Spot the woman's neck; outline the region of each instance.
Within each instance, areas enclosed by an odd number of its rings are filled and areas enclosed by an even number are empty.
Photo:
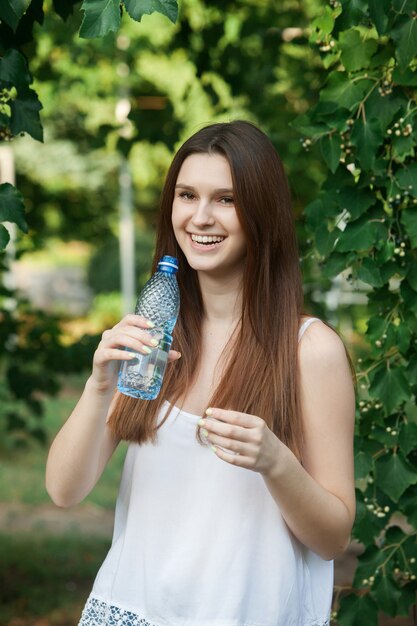
[[[220,279],[212,278],[204,274],[199,274],[199,280],[204,308],[204,315],[207,322],[229,323],[239,320],[241,316],[242,306],[242,276],[234,276],[229,279]]]

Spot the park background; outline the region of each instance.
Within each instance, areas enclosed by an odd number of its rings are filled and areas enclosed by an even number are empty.
[[[133,307],[134,298],[149,275],[159,192],[174,151],[184,139],[207,123],[241,118],[254,121],[270,136],[283,159],[291,187],[299,240],[307,312],[326,318],[342,333],[357,371],[358,408],[355,447],[358,511],[351,550],[337,566],[333,619],[339,626],[412,625],[417,585],[417,415],[415,405],[417,370],[417,170],[415,150],[417,139],[417,4],[415,0],[224,0],[164,0],[84,1],[5,0],[0,8],[0,228],[2,255],[0,298],[0,556],[0,624],[10,626],[68,626],[76,624],[96,571],[110,543],[113,511],[125,448],[118,450],[92,494],[79,506],[62,512],[50,503],[43,484],[47,445],[74,406],[89,372],[92,354],[102,332]]]

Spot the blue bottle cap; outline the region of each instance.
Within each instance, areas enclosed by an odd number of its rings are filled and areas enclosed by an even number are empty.
[[[178,261],[175,257],[169,256],[163,256],[158,263],[158,269],[160,269],[174,273],[174,272],[178,271]]]

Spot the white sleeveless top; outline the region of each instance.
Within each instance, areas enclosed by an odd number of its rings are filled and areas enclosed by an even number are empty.
[[[324,560],[301,544],[290,532],[261,475],[252,471],[227,464],[196,440],[197,421],[202,417],[173,407],[168,418],[159,430],[156,444],[129,444],[117,503],[112,546],[98,574],[78,626],[328,626],[333,586],[333,562]],[[300,338],[314,318],[309,318],[300,329]],[[169,407],[167,402],[162,408],[161,417]]]

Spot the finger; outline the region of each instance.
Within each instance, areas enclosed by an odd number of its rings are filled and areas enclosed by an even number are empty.
[[[129,335],[118,335],[116,340],[111,342],[109,345],[103,345],[102,348],[106,350],[107,349],[120,349],[121,347],[131,351],[138,352],[144,355],[149,355],[155,348],[155,346],[147,344],[142,340],[139,340]]]
[[[259,417],[252,415],[235,411],[222,409],[214,407],[209,407],[206,411],[207,416],[216,418],[217,420],[231,424],[235,424],[247,428],[254,427],[260,419]]]
[[[100,365],[108,362],[114,360],[120,361],[127,360],[131,360],[136,357],[135,353],[130,352],[126,350],[108,348],[98,352],[94,360],[96,365]]]
[[[252,459],[243,455],[239,454],[232,454],[215,446],[211,446],[211,448],[216,455],[222,460],[232,465],[249,469],[252,467],[253,463]]]
[[[123,326],[128,325],[135,326],[141,328],[147,328],[151,329],[155,328],[155,324],[150,320],[142,316],[134,314],[129,314],[124,316],[120,322],[115,326]]]
[[[153,337],[148,333],[146,331],[131,327],[128,327],[102,337],[102,345],[106,347],[117,347],[121,346],[130,347],[136,350],[138,345],[147,346],[152,350],[159,345],[159,340],[157,337]]]
[[[218,446],[230,453],[235,454],[246,456],[250,456],[254,453],[253,446],[247,443],[240,441],[224,437],[210,433],[206,439],[207,442],[211,445],[218,447]]]
[[[250,442],[252,433],[250,429],[241,426],[237,426],[227,423],[221,421],[216,418],[207,417],[207,418],[199,420],[198,425],[201,427],[206,429],[210,434],[214,434],[223,437],[243,442]]]
[[[175,350],[170,350],[168,353],[168,361],[171,362],[179,360],[181,357],[182,356],[180,352]]]

